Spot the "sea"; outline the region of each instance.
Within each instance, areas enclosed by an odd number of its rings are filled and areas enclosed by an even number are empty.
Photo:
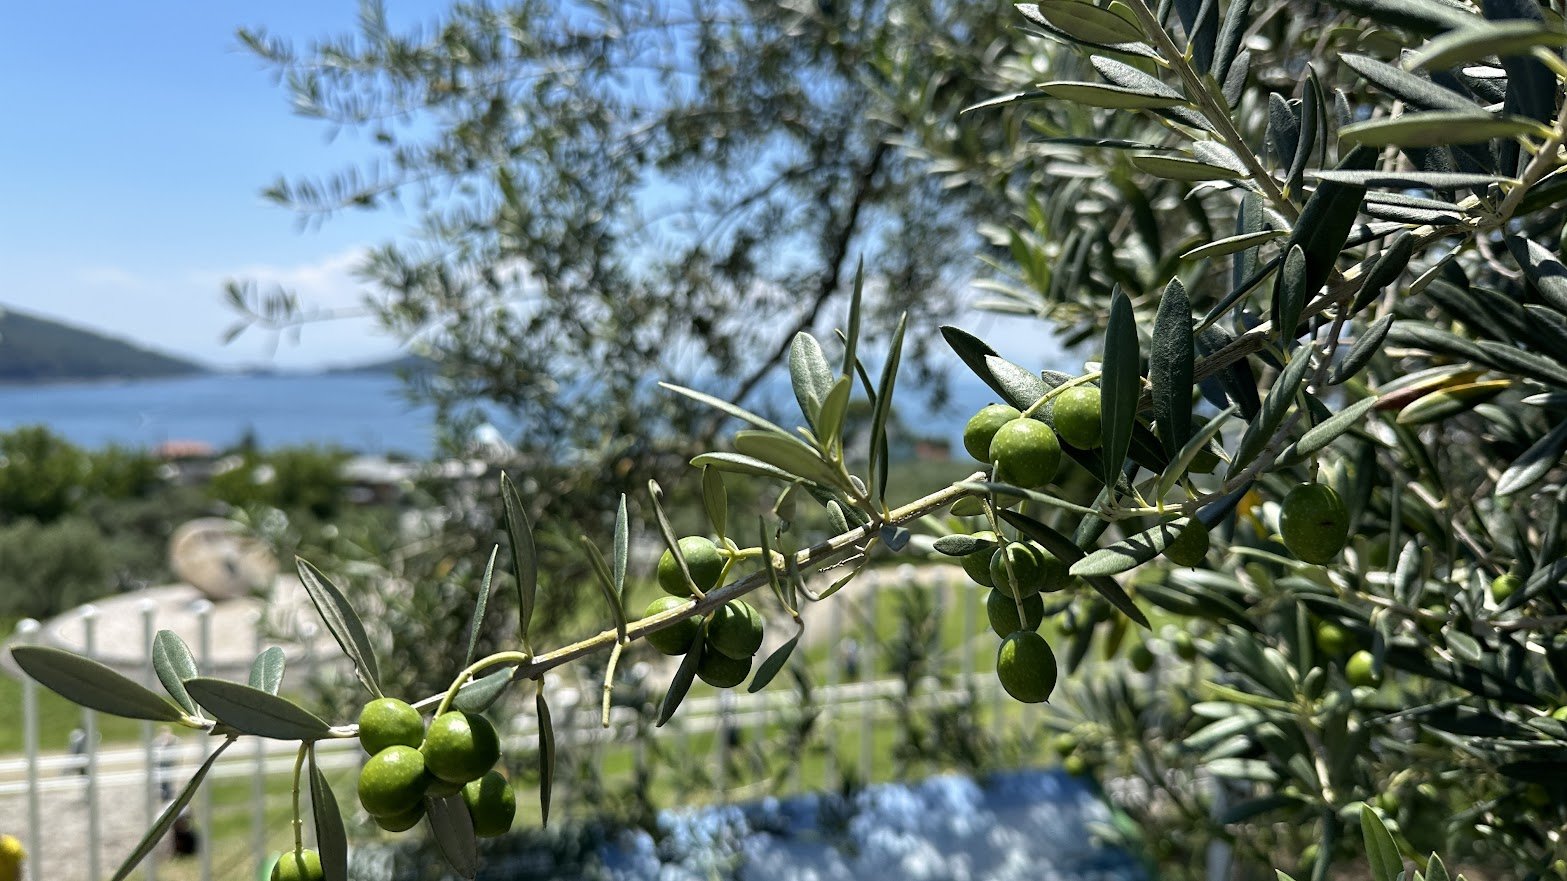
[[[150,448],[168,441],[200,441],[222,450],[248,437],[264,448],[310,444],[339,447],[363,453],[427,457],[435,453],[434,409],[410,402],[401,380],[389,373],[326,373],[322,374],[216,374],[170,379],[62,384],[0,386],[0,431],[27,425],[43,425],[79,445],[95,449],[113,444]],[[946,438],[959,450],[962,428],[967,416],[996,396],[974,378],[954,377],[950,406],[931,411],[918,393],[896,394],[902,419],[925,435]],[[768,391],[774,400],[788,401],[787,378]]]

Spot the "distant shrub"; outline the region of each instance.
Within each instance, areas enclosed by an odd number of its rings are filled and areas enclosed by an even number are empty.
[[[238,466],[215,475],[209,488],[212,497],[237,507],[264,505],[290,512],[307,512],[318,518],[330,518],[339,512],[345,499],[346,486],[341,475],[342,464],[350,457],[346,451],[328,448],[307,446],[281,449],[263,453],[247,452]]]
[[[115,549],[106,541],[103,533],[88,519],[71,516],[47,524],[28,519],[0,528],[0,616],[46,618],[112,592],[115,588]]]
[[[164,482],[159,473],[160,463],[157,458],[141,450],[116,444],[90,454],[87,488],[92,494],[116,500],[147,497]]]
[[[0,520],[31,517],[44,522],[55,520],[73,509],[85,492],[85,482],[90,470],[89,457],[80,449],[42,426],[29,426],[0,434]]]

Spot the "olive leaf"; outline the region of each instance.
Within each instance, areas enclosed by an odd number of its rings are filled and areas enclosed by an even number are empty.
[[[615,523],[613,541],[613,581],[623,609],[627,598],[627,585],[626,578],[629,555],[629,520],[626,494],[622,493],[619,499]]]
[[[723,452],[712,452],[699,455],[690,460],[694,467],[710,467],[727,472],[774,479],[788,483],[802,480],[803,478],[762,460],[749,456]]]
[[[465,879],[474,879],[478,870],[478,852],[473,823],[461,794],[451,796],[427,798],[426,822],[442,856],[454,872]]]
[[[808,424],[815,428],[818,424],[819,415],[833,380],[833,375],[819,342],[808,332],[801,331],[795,335],[789,350],[789,367],[793,390],[797,401]]]
[[[1404,868],[1403,862],[1393,838],[1373,808],[1364,803],[1361,807],[1360,818],[1363,840],[1374,881],[1397,881]]]
[[[1072,37],[1087,43],[1111,44],[1137,42],[1145,38],[1135,22],[1122,17],[1111,10],[1078,0],[1052,0],[1035,6],[1039,16]]]
[[[747,689],[749,693],[757,693],[766,687],[784,667],[798,644],[803,631],[803,623],[796,634],[775,650],[759,665]]]
[[[848,376],[842,376],[832,385],[822,405],[817,424],[817,438],[824,448],[842,450],[841,435],[852,392],[852,382]]]
[[[704,509],[716,535],[721,540],[725,537],[728,512],[727,497],[721,473],[716,469],[704,466],[701,471]]]
[[[1481,19],[1458,7],[1436,0],[1329,0],[1331,5],[1384,24],[1407,29],[1421,35],[1438,34],[1452,29],[1474,27]]]
[[[166,806],[124,861],[118,867],[110,881],[125,881],[145,857],[150,854],[189,806],[205,778],[220,757],[238,738],[230,736],[216,747],[172,801]]]
[[[1042,522],[1015,511],[1005,510],[1000,512],[1000,516],[1024,535],[1037,542],[1060,561],[1073,565],[1084,558],[1084,551],[1072,540]],[[1088,576],[1084,580],[1107,601],[1129,619],[1146,629],[1151,629],[1151,625],[1143,612],[1138,608],[1125,591],[1113,578],[1102,576]]]
[[[519,637],[525,649],[531,652],[529,633],[532,615],[535,605],[538,577],[538,561],[531,524],[514,484],[504,471],[501,476],[501,489],[504,517],[514,567],[513,572],[518,595]]]
[[[1452,67],[1460,63],[1494,56],[1503,57],[1528,54],[1535,48],[1559,48],[1567,45],[1567,33],[1553,30],[1539,21],[1519,20],[1485,22],[1471,18],[1468,26],[1434,38],[1403,61],[1407,69],[1426,68],[1439,69]]]
[[[1159,178],[1184,182],[1198,182],[1246,178],[1246,173],[1232,168],[1194,159],[1154,154],[1144,154],[1134,153],[1130,158],[1131,164],[1140,170]]]
[[[1185,99],[1180,96],[1097,83],[1074,81],[1055,81],[1042,84],[1038,90],[1046,96],[1086,106],[1120,110],[1157,109],[1173,107],[1185,104]]]
[[[315,747],[312,743],[308,748],[310,789],[310,795],[317,847],[325,881],[347,881],[348,844],[344,825],[337,800],[324,773],[318,767]]]
[[[907,312],[900,316],[892,336],[873,405],[869,445],[869,471],[877,500],[885,499],[889,471],[887,425],[891,412],[893,392],[902,352],[902,348],[907,321]]]
[[[151,651],[155,673],[166,691],[187,714],[200,716],[199,709],[184,687],[184,681],[199,675],[194,656],[186,643],[175,632],[168,630],[159,630],[154,638]]]
[[[362,622],[340,589],[313,565],[301,558],[295,558],[301,582],[327,628],[351,663],[360,682],[376,697],[382,696],[378,680],[379,676],[374,652]]]
[[[864,282],[864,259],[862,255],[857,264],[849,305],[847,329],[842,335],[844,346],[843,362],[840,374],[845,377],[850,376],[858,366],[857,349],[861,326],[863,288]]]
[[[1287,185],[1292,192],[1299,189],[1310,157],[1319,140],[1320,121],[1323,116],[1322,95],[1314,70],[1308,66],[1299,112],[1299,128],[1294,152],[1286,177]]]
[[[1181,255],[1182,259],[1199,260],[1229,255],[1244,250],[1256,247],[1264,243],[1287,235],[1283,230],[1268,229],[1224,237],[1192,248]]]
[[[1307,268],[1302,285],[1308,293],[1321,290],[1330,276],[1347,240],[1365,195],[1365,184],[1329,178],[1329,172],[1320,172],[1318,187],[1308,199],[1295,225],[1287,246],[1300,246]],[[1356,147],[1340,159],[1336,173],[1359,173],[1376,163],[1378,152],[1370,147]]]
[[[708,623],[704,621],[678,668],[660,705],[655,727],[661,727],[669,721],[688,692],[695,677],[696,669],[700,662]]]
[[[1284,261],[1276,278],[1272,307],[1272,319],[1280,340],[1293,341],[1297,336],[1301,315],[1307,302],[1315,291],[1307,288],[1307,270],[1304,252],[1299,245],[1290,245]]]
[[[1472,112],[1479,106],[1462,95],[1423,77],[1365,55],[1347,53],[1340,56],[1341,60],[1375,86],[1409,105],[1426,110],[1443,110],[1461,112]]]
[[[277,740],[312,740],[324,737],[331,731],[328,723],[289,700],[246,685],[213,678],[198,677],[187,682],[186,686],[192,697],[218,720],[240,732]]]
[[[617,632],[622,640],[626,638],[627,620],[620,593],[616,588],[613,576],[601,553],[590,537],[579,534],[578,543],[584,552],[611,613]]]
[[[1543,300],[1559,312],[1567,312],[1567,267],[1542,245],[1519,236],[1508,236],[1505,243],[1520,267],[1539,292]]]
[[[1207,449],[1229,418],[1238,411],[1237,405],[1231,404],[1210,419],[1202,428],[1192,435],[1173,458],[1156,483],[1155,497],[1162,499],[1176,486],[1181,477],[1185,475],[1197,457],[1203,450]]]
[[[803,478],[827,487],[844,488],[842,477],[832,465],[822,458],[818,451],[794,438],[756,430],[743,430],[736,433],[733,439],[733,445],[736,452],[771,465],[788,475],[790,482],[797,478]]]
[[[1104,336],[1104,352],[1101,420],[1104,482],[1108,486],[1116,485],[1128,453],[1141,393],[1141,369],[1139,344],[1131,302],[1124,292],[1117,290],[1113,296]]]
[[[1263,452],[1293,404],[1296,394],[1300,390],[1311,361],[1309,349],[1303,349],[1284,367],[1263,401],[1258,414],[1248,426],[1240,441],[1227,473],[1229,479],[1239,474]]]
[[[1071,564],[1070,574],[1082,577],[1115,575],[1129,570],[1150,560],[1162,552],[1169,543],[1173,542],[1190,522],[1186,517],[1175,520],[1160,523],[1090,553],[1081,559]]]
[[[248,685],[273,695],[278,693],[283,678],[286,660],[283,649],[273,645],[260,653],[254,660],[249,673]]]
[[[1433,111],[1406,113],[1393,118],[1370,120],[1354,123],[1340,130],[1339,137],[1342,143],[1378,147],[1426,147],[1482,143],[1494,138],[1516,138],[1540,133],[1541,125],[1532,120],[1514,116],[1494,116],[1479,110],[1469,111]]]
[[[12,647],[12,657],[22,671],[52,691],[81,706],[120,717],[156,721],[172,722],[181,720],[186,714],[175,703],[104,665],[73,653],[47,646],[24,645]]]
[[[1325,447],[1335,439],[1361,424],[1377,402],[1376,397],[1366,397],[1352,404],[1308,430],[1295,444],[1294,452],[1296,457],[1303,459],[1311,456]]]
[[[1446,190],[1470,188],[1483,188],[1496,184],[1508,182],[1509,178],[1488,174],[1457,172],[1389,171],[1375,171],[1362,168],[1348,168],[1342,160],[1338,169],[1315,172],[1313,176],[1322,183],[1364,188],[1421,189]],[[1356,147],[1355,154],[1369,148]]]
[[[494,568],[498,557],[499,545],[497,544],[492,547],[481,582],[470,624],[468,644],[463,663],[464,668],[471,664],[475,659],[493,581]]]
[[[506,667],[498,671],[470,681],[460,688],[452,703],[453,707],[462,711],[476,713],[483,712],[491,706],[502,696],[513,680],[516,667]]]
[[[1153,330],[1153,343],[1149,361],[1149,378],[1152,391],[1153,411],[1157,432],[1165,450],[1172,456],[1188,441],[1191,432],[1193,375],[1196,356],[1190,302],[1184,286],[1177,279],[1171,279],[1161,298]]]
[[[718,410],[728,415],[749,423],[758,428],[785,437],[792,437],[789,432],[772,422],[723,399],[685,387],[661,381],[660,386]]]
[[[1365,275],[1350,311],[1357,312],[1364,308],[1403,272],[1413,255],[1414,237],[1407,231],[1401,231],[1395,236]],[[1343,380],[1334,380],[1334,384]]]
[[[1533,444],[1505,470],[1497,482],[1495,491],[1498,496],[1512,495],[1531,487],[1543,479],[1559,461],[1564,450],[1567,450],[1567,421],[1563,421]]]
[[[663,492],[656,480],[649,480],[648,485],[650,498],[655,520],[662,538],[685,582],[693,595],[700,597],[704,595],[704,591],[696,584],[679,546],[677,537],[663,508],[662,502]]]
[[[540,779],[540,800],[542,825],[547,827],[555,772],[556,752],[555,735],[549,708],[544,695],[543,682],[541,678],[536,695],[536,709],[539,733],[539,745],[538,756]]]

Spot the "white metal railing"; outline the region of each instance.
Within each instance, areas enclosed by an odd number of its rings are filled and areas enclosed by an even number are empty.
[[[164,807],[160,784],[166,780],[177,790],[214,747],[211,737],[186,738],[176,748],[159,745],[154,723],[141,723],[139,743],[99,745],[96,712],[81,711],[84,746],[79,754],[47,752],[40,747],[39,685],[22,675],[20,717],[23,754],[0,757],[0,833],[7,832],[5,818],[26,814],[22,838],[28,854],[26,877],[40,881],[103,881],[106,860],[117,862]],[[961,616],[963,642],[942,649],[962,651],[954,684],[920,688],[915,706],[927,709],[978,696],[999,709],[1002,694],[988,668],[976,676],[974,647],[968,644],[983,628],[983,592],[952,578],[956,567],[903,568],[894,573],[869,571],[855,589],[866,630],[874,633],[882,585],[936,590],[937,618],[949,611]],[[845,732],[858,720],[860,768],[873,766],[877,720],[893,714],[904,690],[901,680],[873,678],[882,660],[878,641],[868,635],[859,641],[858,659],[852,674],[832,656],[814,672],[823,684],[813,689],[812,702],[825,729],[837,721]],[[296,744],[254,738],[216,764],[192,807],[197,830],[214,829],[213,782],[250,779],[252,796],[248,850],[257,866],[266,854],[266,778],[292,772]],[[763,730],[782,713],[797,709],[796,694],[780,682],[758,694],[727,692],[689,697],[677,715],[678,725],[652,730],[652,736],[679,738],[728,730]],[[556,689],[556,738],[562,748],[632,742],[641,730],[634,709],[615,707],[609,728],[599,726],[595,693]],[[326,769],[354,769],[365,759],[356,739],[337,739],[317,744],[318,762]],[[197,609],[197,638],[193,648],[199,670],[210,672],[212,652],[211,605]],[[533,749],[537,734],[532,714],[523,714],[520,724],[503,732],[511,749]],[[81,839],[65,844],[57,837],[61,803],[83,814]],[[91,606],[78,610],[86,654],[95,655],[98,611]],[[844,646],[844,614],[836,609],[824,614],[827,646]],[[149,647],[158,629],[155,603],[140,605],[142,636]],[[44,633],[38,621],[19,623],[12,643],[37,643]],[[199,848],[200,881],[214,878],[212,841]],[[134,836],[105,835],[105,807],[110,815],[135,828]],[[137,670],[120,670],[158,690],[150,661]],[[727,737],[713,737],[717,769],[726,768]],[[154,853],[137,872],[150,881],[157,879],[160,865]],[[828,749],[823,785],[837,774],[838,749]],[[264,649],[262,626],[255,627],[255,653]],[[792,786],[804,789],[797,761]],[[7,652],[2,660],[13,673]]]

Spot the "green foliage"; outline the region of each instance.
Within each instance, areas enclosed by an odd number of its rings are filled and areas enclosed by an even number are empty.
[[[0,568],[0,615],[45,619],[114,591],[118,543],[110,542],[92,522],[82,518],[69,517],[47,525],[29,519],[0,527],[0,556],[5,562]]]
[[[0,518],[30,518],[40,521],[52,521],[72,510],[84,494],[91,467],[88,457],[78,448],[41,426],[19,428],[0,435]]]
[[[264,452],[248,451],[236,466],[215,475],[208,488],[213,497],[235,507],[262,505],[290,512],[306,513],[318,519],[329,519],[337,515],[345,505],[346,485],[341,475],[341,467],[349,457],[347,450],[304,446],[283,448]]]

